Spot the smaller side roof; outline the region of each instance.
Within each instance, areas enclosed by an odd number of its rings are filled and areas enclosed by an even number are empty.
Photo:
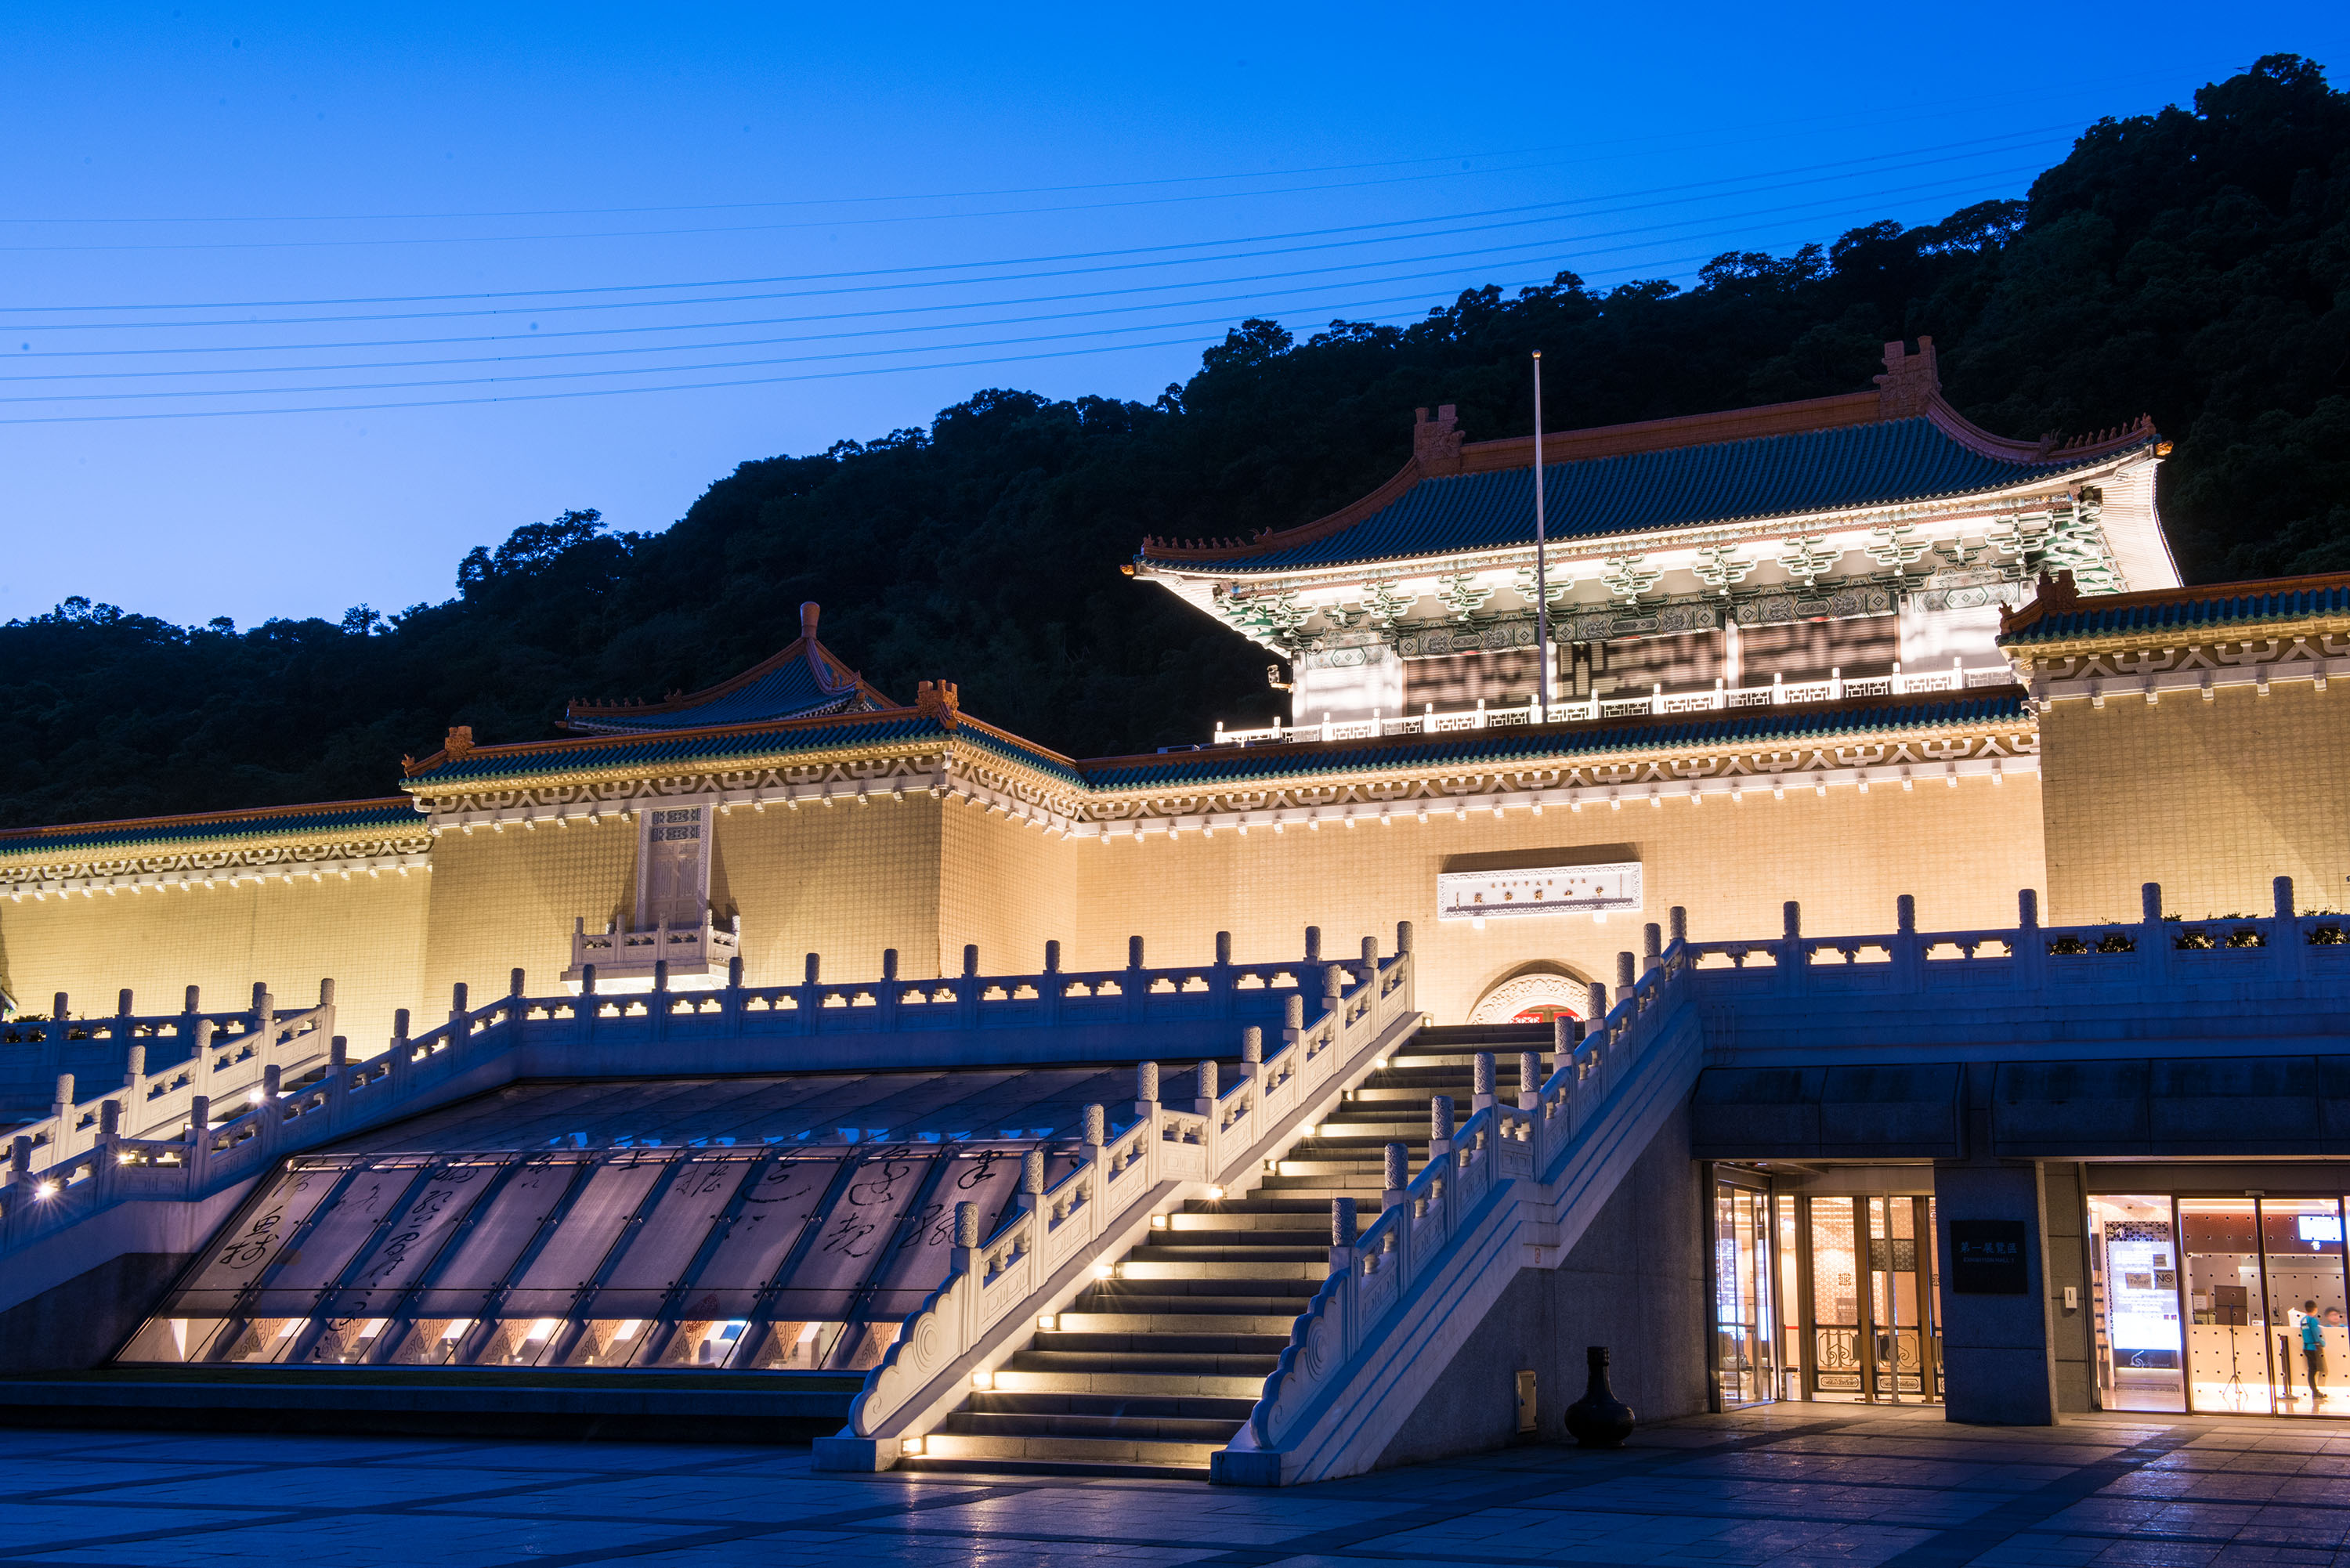
[[[899,708],[821,645],[816,632],[821,607],[812,602],[801,605],[801,637],[777,653],[731,679],[690,694],[675,695],[659,703],[574,701],[567,706],[562,726],[577,732],[591,734],[643,734]]]
[[[2167,636],[2206,639],[2256,630],[2269,632],[2289,624],[2330,621],[2350,628],[2350,574],[2329,574],[2179,587],[2083,597],[2067,572],[2042,577],[2034,600],[2002,616],[1999,646],[2033,652],[2054,652]]]

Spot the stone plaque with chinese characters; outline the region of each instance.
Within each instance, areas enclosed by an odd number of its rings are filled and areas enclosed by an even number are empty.
[[[1447,921],[1552,915],[1637,912],[1642,909],[1642,867],[1638,861],[1582,866],[1444,873],[1439,875],[1439,919]]]

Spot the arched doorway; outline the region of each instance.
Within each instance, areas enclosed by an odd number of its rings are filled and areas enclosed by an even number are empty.
[[[1518,973],[1492,987],[1472,1008],[1469,1022],[1476,1023],[1519,1022],[1550,1022],[1562,1013],[1579,1018],[1588,1016],[1589,994],[1586,983],[1562,971],[1547,968]]]

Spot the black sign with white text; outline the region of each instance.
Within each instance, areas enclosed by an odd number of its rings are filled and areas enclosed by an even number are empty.
[[[2030,1291],[2026,1263],[2027,1225],[2022,1220],[1951,1220],[1948,1223],[1950,1241],[1950,1287],[1955,1293],[1979,1294],[2025,1294]]]

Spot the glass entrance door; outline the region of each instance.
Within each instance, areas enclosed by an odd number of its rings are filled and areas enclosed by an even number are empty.
[[[2262,1199],[2259,1200],[2262,1271],[2267,1296],[2272,1404],[2280,1414],[2340,1413],[2345,1407],[2345,1345],[2343,1223],[2340,1204],[2334,1199]]]
[[[2184,1199],[2178,1203],[2189,1315],[2187,1332],[2190,1407],[2205,1413],[2271,1414],[2266,1293],[2262,1287],[2255,1199]]]
[[[1931,1248],[1920,1240],[1932,1235],[1926,1198],[1898,1197],[1866,1199],[1869,1232],[1870,1293],[1873,1329],[1873,1386],[1879,1402],[1918,1402],[1933,1400],[1939,1392],[1934,1373],[1939,1357],[1932,1320]]]
[[[1720,1401],[1726,1407],[1773,1397],[1770,1250],[1772,1232],[1769,1194],[1759,1188],[1722,1179],[1715,1188],[1715,1373]]]

